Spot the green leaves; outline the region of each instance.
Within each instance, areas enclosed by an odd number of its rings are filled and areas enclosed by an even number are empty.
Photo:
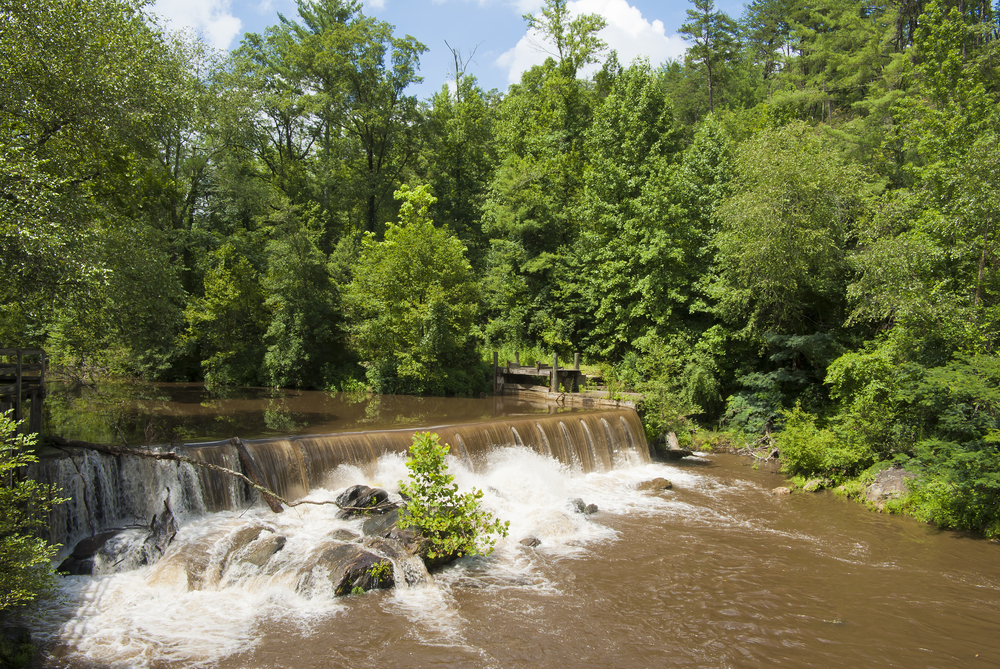
[[[49,592],[54,586],[51,562],[59,546],[51,546],[36,535],[36,531],[47,526],[47,515],[53,506],[63,502],[55,488],[23,478],[23,468],[38,460],[32,451],[35,435],[17,434],[11,410],[0,414],[0,521],[0,573],[3,577],[3,584],[0,590],[0,612],[29,604],[38,597]]]
[[[479,294],[463,243],[446,229],[436,228],[427,214],[435,200],[425,185],[411,189],[404,187],[397,191],[397,198],[403,201],[399,224],[387,224],[384,241],[377,241],[373,234],[365,237],[352,281],[345,289],[345,304],[352,318],[352,345],[369,365],[369,380],[379,392],[402,392],[440,394],[470,394],[478,391],[482,381],[471,330],[478,308]]]
[[[448,474],[445,460],[450,446],[439,444],[439,435],[430,433],[415,433],[406,465],[410,472],[409,483],[400,482],[400,493],[409,498],[404,512],[399,517],[400,528],[414,527],[431,542],[428,557],[432,560],[439,557],[449,559],[470,555],[487,555],[491,553],[498,537],[507,537],[509,521],[500,521],[481,508],[482,491],[475,489],[467,493],[460,493],[452,475]]]

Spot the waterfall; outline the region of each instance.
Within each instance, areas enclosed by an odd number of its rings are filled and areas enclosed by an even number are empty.
[[[265,476],[267,486],[287,500],[298,499],[323,486],[328,473],[342,465],[363,466],[388,453],[406,453],[416,432],[434,431],[470,469],[485,467],[486,457],[495,448],[509,446],[528,449],[585,472],[602,472],[618,467],[649,463],[650,456],[642,425],[634,411],[626,409],[507,418],[488,421],[412,429],[368,431],[250,440],[244,443]],[[49,540],[66,546],[109,527],[144,524],[168,502],[174,513],[184,516],[247,508],[257,500],[256,492],[234,477],[185,464],[102,454],[86,450],[49,455],[33,466],[32,476],[40,482],[57,484],[71,501],[56,507],[50,518]],[[241,469],[236,450],[227,441],[191,444],[181,447],[187,456],[237,471]]]

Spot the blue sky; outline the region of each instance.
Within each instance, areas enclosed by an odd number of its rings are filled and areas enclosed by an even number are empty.
[[[425,81],[411,90],[421,98],[427,98],[447,82],[453,67],[452,55],[445,42],[466,55],[477,49],[467,72],[476,76],[483,87],[505,90],[509,84],[518,80],[522,71],[545,60],[544,43],[528,34],[522,13],[539,13],[543,0],[364,0],[364,12],[395,25],[397,35],[410,34],[429,48],[421,58],[421,74]],[[646,57],[655,65],[671,58],[682,59],[686,43],[677,33],[691,4],[685,1],[621,0],[571,0],[568,4],[571,13],[600,13],[609,23],[601,36],[626,64],[639,55]],[[276,23],[279,12],[290,18],[297,16],[295,0],[156,0],[152,10],[161,16],[170,28],[191,28],[202,34],[208,42],[221,49],[235,49],[245,32],[259,32]],[[717,0],[716,7],[736,18],[743,12],[743,0]]]

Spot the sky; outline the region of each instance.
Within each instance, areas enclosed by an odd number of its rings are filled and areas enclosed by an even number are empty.
[[[420,60],[423,82],[408,90],[422,99],[430,97],[453,77],[454,63],[449,45],[470,60],[466,73],[475,75],[483,88],[505,91],[510,84],[518,81],[523,71],[545,60],[544,41],[528,33],[522,14],[539,14],[543,0],[364,0],[364,13],[394,24],[397,36],[409,34],[428,47]],[[637,57],[646,57],[654,66],[670,59],[683,59],[686,43],[676,30],[686,21],[686,11],[692,4],[682,0],[571,0],[567,5],[571,13],[598,13],[609,23],[599,36],[617,51],[619,62],[627,64]],[[152,8],[170,29],[190,28],[201,34],[207,42],[220,49],[235,49],[246,32],[260,32],[277,23],[279,12],[291,19],[297,16],[295,0],[156,0]],[[743,0],[717,0],[716,7],[737,19],[743,10]]]

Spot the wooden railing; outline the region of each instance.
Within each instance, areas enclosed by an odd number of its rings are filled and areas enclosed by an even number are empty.
[[[44,382],[47,360],[44,351],[37,349],[28,349],[13,348],[0,350],[0,412],[14,410],[14,419],[19,422],[25,418],[25,403],[28,402],[28,432],[37,433],[41,428],[42,406],[45,393]]]

